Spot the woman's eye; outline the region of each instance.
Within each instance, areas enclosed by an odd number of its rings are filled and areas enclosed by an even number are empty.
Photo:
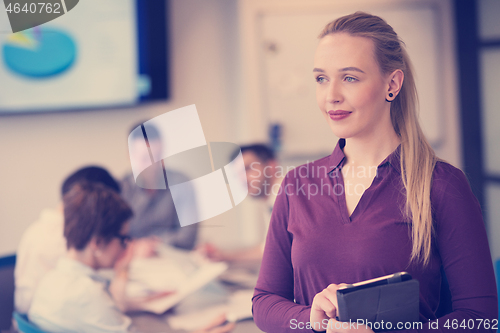
[[[325,78],[323,77],[317,77],[316,80],[316,82],[321,83],[325,82]]]
[[[357,81],[357,79],[353,77],[345,77],[345,80],[348,82],[353,82]]]

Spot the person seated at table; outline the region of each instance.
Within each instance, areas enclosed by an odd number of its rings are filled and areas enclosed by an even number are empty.
[[[64,224],[62,203],[60,203],[57,208],[45,209],[42,211],[38,220],[30,225],[23,234],[16,253],[15,280],[15,307],[16,311],[23,314],[27,313],[30,307],[33,295],[40,281],[46,273],[56,267],[57,261],[66,254],[66,241],[63,235]],[[77,170],[68,176],[64,181],[61,187],[62,196],[67,193],[74,184],[81,181],[88,181],[102,184],[106,186],[117,193],[120,193],[120,187],[116,180],[112,177],[108,171],[101,167],[95,166],[87,166]]]
[[[193,204],[187,200],[176,201],[175,207],[172,194],[165,182],[164,174],[161,162],[153,163],[151,157],[158,162],[161,158],[163,149],[162,138],[159,130],[151,124],[145,124],[148,148],[145,144],[145,138],[141,129],[142,122],[134,126],[130,132],[129,143],[129,151],[132,164],[142,171],[136,180],[131,172],[121,180],[122,196],[132,208],[134,215],[130,222],[130,236],[136,238],[151,239],[151,252],[154,252],[155,245],[159,239],[165,244],[181,249],[192,250],[195,245],[198,229],[198,224],[181,227],[176,209],[186,210],[191,214],[197,214]],[[165,171],[170,180],[174,179],[176,183],[181,183],[189,180],[185,175],[179,172],[168,169]],[[166,190],[161,188],[167,186]]]
[[[127,262],[118,260],[123,257],[127,245],[128,221],[133,214],[131,209],[117,193],[102,185],[88,182],[78,182],[63,196],[64,214],[64,236],[67,242],[67,254],[58,261],[55,269],[47,273],[41,281],[35,293],[28,313],[29,319],[43,330],[53,332],[81,331],[86,332],[126,332],[132,321],[120,311],[116,304],[124,305],[122,296],[116,295],[121,303],[116,303],[108,292],[115,292],[119,289],[107,285],[107,281],[96,274],[97,269],[115,267],[116,276],[114,284],[125,278],[127,274]]]
[[[118,193],[101,184],[82,181],[76,184],[63,196],[64,212],[64,236],[67,242],[67,255],[59,260],[55,269],[45,275],[36,291],[28,313],[29,319],[43,330],[51,332],[128,332],[132,320],[122,312],[141,308],[139,303],[126,298],[125,288],[128,277],[128,269],[132,254],[132,249],[127,250],[129,226],[129,221],[133,214],[131,209]],[[96,269],[114,268],[115,276],[111,283],[97,274]],[[232,328],[227,325],[216,329],[228,328]]]
[[[245,166],[245,173],[248,190],[250,196],[264,204],[261,212],[263,224],[262,226],[263,234],[262,240],[259,244],[247,248],[232,250],[223,250],[210,243],[201,246],[199,250],[209,258],[215,261],[242,262],[256,262],[260,263],[264,249],[265,238],[271,217],[273,206],[283,178],[283,171],[279,166],[274,152],[271,148],[264,144],[256,143],[240,147]],[[231,161],[237,156],[234,154]]]

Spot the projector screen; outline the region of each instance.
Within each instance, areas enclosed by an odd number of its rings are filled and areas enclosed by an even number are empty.
[[[40,26],[13,34],[5,32],[4,23],[0,35],[0,113],[41,112],[129,106],[146,101],[168,98],[167,33],[167,6],[164,0],[87,0],[79,2],[73,10],[54,20]],[[6,19],[4,7],[0,19]]]

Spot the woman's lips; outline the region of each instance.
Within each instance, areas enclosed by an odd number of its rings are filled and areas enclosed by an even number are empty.
[[[348,111],[340,110],[334,110],[336,111],[330,110],[332,111],[328,111],[329,116],[331,119],[336,121],[344,119],[349,116],[352,112]]]

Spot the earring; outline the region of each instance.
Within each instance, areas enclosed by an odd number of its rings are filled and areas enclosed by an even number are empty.
[[[393,93],[389,93],[389,97],[393,98],[391,97],[393,97]],[[388,100],[386,97],[386,101],[388,102],[392,102],[392,100]]]

